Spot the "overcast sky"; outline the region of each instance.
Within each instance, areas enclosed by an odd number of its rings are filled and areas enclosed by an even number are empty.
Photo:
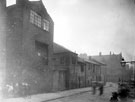
[[[122,52],[123,56],[129,59],[126,60],[132,60],[135,55],[135,3],[131,0],[42,0],[48,12],[52,18],[55,24],[54,27],[54,40],[55,42],[64,46],[74,52],[76,51],[78,54],[82,53],[86,53],[89,55],[96,55],[100,53],[101,51],[103,55],[105,54],[109,54],[111,50],[111,52],[117,54],[121,52]],[[13,0],[7,0],[11,2]]]

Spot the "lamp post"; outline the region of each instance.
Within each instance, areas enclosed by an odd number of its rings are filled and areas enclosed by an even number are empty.
[[[135,61],[124,61],[123,57],[121,63],[122,68],[123,67],[125,67],[127,63],[133,64],[133,79],[135,82]]]

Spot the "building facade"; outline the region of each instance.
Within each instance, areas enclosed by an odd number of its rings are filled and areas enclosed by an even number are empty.
[[[91,86],[93,81],[100,82],[100,81],[104,82],[105,81],[102,77],[102,74],[101,69],[102,71],[101,67],[105,65],[101,63],[92,59],[86,59],[78,57],[78,65],[77,69],[78,69],[77,73],[78,77],[77,75],[78,81],[78,86],[81,87],[87,87]]]
[[[0,87],[2,87],[4,83],[5,75],[6,60],[5,58],[6,50],[6,42],[5,44],[6,40],[6,0],[1,0],[0,3],[0,26],[1,24],[0,29]]]
[[[89,59],[90,60],[86,60],[86,84],[87,86],[91,86],[93,81],[99,82],[102,81],[101,76],[101,67],[102,65],[94,61]]]
[[[54,44],[54,56],[53,60],[54,64],[54,70],[55,72],[53,82],[54,82],[53,86],[54,84],[54,90],[62,90],[76,88],[76,75],[75,73],[77,65],[77,54],[67,49],[62,46],[55,43]]]
[[[62,46],[55,43],[54,44],[54,72],[55,70],[54,79],[54,84],[53,84],[56,90],[60,90],[69,89],[79,88],[88,87],[92,85],[92,81],[98,81],[96,82],[103,81],[103,79],[101,77],[101,66],[103,66],[103,64],[97,61],[95,61],[91,59],[80,58],[77,54],[67,49]]]
[[[129,68],[123,67],[121,66],[121,62],[120,64],[122,58],[123,58],[121,53],[119,54],[111,54],[111,51],[109,55],[103,55],[100,53],[99,55],[95,56],[90,56],[93,58],[97,60],[98,61],[102,62],[106,64],[106,69],[105,67],[106,71],[104,70],[101,71],[104,73],[106,73],[106,77],[105,80],[109,82],[118,82],[120,80],[129,80],[130,75],[125,74],[128,72]]]
[[[16,0],[16,4],[7,7],[6,9],[7,15],[6,24],[7,28],[6,39],[6,74],[5,85],[9,85],[13,87],[16,91],[15,93],[19,94],[19,91],[20,93],[22,87],[28,87],[29,94],[33,94],[37,93],[48,92],[52,90],[53,84],[52,80],[53,78],[53,70],[52,72],[53,65],[52,61],[53,53],[53,29],[54,24],[44,5],[43,4],[42,0],[38,1],[18,0]]]
[[[86,64],[84,60],[85,59],[83,59],[79,57],[78,56],[77,65],[76,71],[77,77],[77,88],[81,88],[86,86]]]

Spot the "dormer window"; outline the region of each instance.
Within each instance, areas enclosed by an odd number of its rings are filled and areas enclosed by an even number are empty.
[[[41,28],[41,16],[39,15],[35,12],[31,10],[30,13],[30,21],[31,23],[36,25],[37,26]]]
[[[47,31],[49,31],[49,21],[48,21],[45,19],[43,19],[43,29]]]

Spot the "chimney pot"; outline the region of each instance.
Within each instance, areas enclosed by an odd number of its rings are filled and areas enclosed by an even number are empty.
[[[110,54],[111,56],[111,52],[110,50]]]
[[[27,2],[29,1],[27,0],[16,0],[16,4],[21,4],[22,5],[26,3]]]
[[[103,53],[99,52],[99,56],[103,55],[101,54]]]

